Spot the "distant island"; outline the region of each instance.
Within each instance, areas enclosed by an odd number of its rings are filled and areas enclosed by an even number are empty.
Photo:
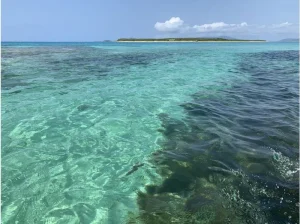
[[[120,38],[116,41],[119,42],[264,42],[267,40],[249,40],[235,39],[217,38]]]
[[[285,38],[287,39],[283,39],[277,42],[299,42],[299,38]]]

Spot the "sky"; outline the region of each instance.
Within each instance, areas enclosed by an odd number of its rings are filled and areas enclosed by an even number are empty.
[[[153,0],[149,1],[141,0],[28,0],[2,0],[1,35],[2,41],[92,41],[113,40],[132,37],[137,38],[187,37],[208,37],[227,36],[246,39],[264,39],[272,41],[287,38],[299,38],[299,0]]]

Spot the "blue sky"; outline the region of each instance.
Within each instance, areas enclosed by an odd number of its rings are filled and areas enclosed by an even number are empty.
[[[278,40],[284,38],[297,38],[299,31],[299,0],[180,0],[153,0],[149,1],[137,0],[38,0],[2,0],[2,41],[96,41],[108,39],[113,40],[122,37],[195,37],[218,36],[229,36],[241,38],[251,38],[273,40]]]

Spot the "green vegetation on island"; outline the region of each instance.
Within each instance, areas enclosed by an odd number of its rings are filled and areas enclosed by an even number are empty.
[[[232,42],[244,42],[246,41],[251,42],[255,41],[256,42],[265,42],[265,40],[250,40],[234,39],[216,38],[120,38],[116,41],[121,42],[160,42],[158,41],[165,42],[181,42],[179,41],[186,42],[206,42],[204,41],[212,42],[216,41],[215,42],[219,41],[221,42],[225,41]]]

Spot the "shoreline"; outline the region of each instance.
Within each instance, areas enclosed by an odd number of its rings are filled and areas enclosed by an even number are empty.
[[[149,43],[153,42],[158,43],[156,42],[171,43],[187,42],[196,42],[194,43],[203,42],[211,42],[215,43],[220,42],[236,42],[234,43],[239,42],[253,42],[251,43],[256,42],[268,42],[266,41],[115,41],[118,42],[141,42],[145,43],[149,42]]]

